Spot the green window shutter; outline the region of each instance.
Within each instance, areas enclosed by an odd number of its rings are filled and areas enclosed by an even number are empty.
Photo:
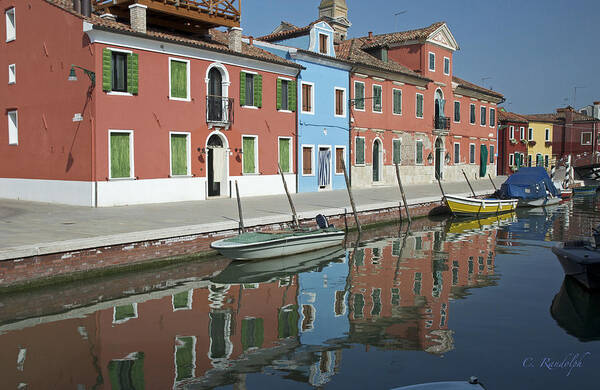
[[[138,94],[138,75],[139,77],[138,70],[138,54],[134,53],[127,56],[127,84],[128,92],[132,94]]]
[[[102,85],[103,91],[112,91],[112,52],[108,49],[103,49],[103,62],[102,66],[103,70]]]
[[[279,139],[279,162],[282,173],[286,173],[290,172],[290,139]]]
[[[356,138],[356,164],[364,164],[365,162],[365,142],[364,138]]]
[[[126,319],[135,317],[135,310],[132,303],[127,305],[119,306],[115,307],[114,312],[114,318],[116,321],[120,321]]]
[[[130,166],[130,133],[111,133],[110,138],[111,166],[111,170],[110,174],[111,178],[124,178],[131,177]]]
[[[355,108],[360,110],[364,110],[364,84],[360,83],[356,83],[355,86],[355,97],[354,104]]]
[[[417,95],[417,117],[423,117],[423,95]]]
[[[178,61],[171,60],[171,97],[186,99],[188,98],[187,89],[187,63]]]
[[[188,378],[192,378],[194,367],[194,338],[190,336],[185,337],[177,337],[175,347],[175,360],[177,376],[175,381],[179,381]]]
[[[279,309],[278,320],[278,337],[281,338],[294,337],[298,335],[298,319],[299,321],[298,307],[297,305],[293,305],[285,309]]]
[[[258,74],[254,76],[254,105],[259,108],[262,107],[262,75]]]
[[[251,137],[243,137],[243,173],[256,173],[255,162],[255,138]]]
[[[422,164],[423,162],[423,145],[422,141],[417,141],[416,146],[417,150],[416,155],[416,163],[418,164]]]
[[[282,81],[281,79],[277,79],[277,84],[276,88],[277,98],[276,106],[277,110],[280,110],[281,109],[282,101]]]
[[[288,95],[288,109],[293,112],[295,112],[297,108],[297,82],[295,81],[290,81],[288,84],[289,88]]]
[[[400,164],[401,162],[401,140],[397,139],[393,140],[393,163],[396,164]]]
[[[171,134],[171,173],[173,176],[180,175],[188,175],[187,158],[187,135],[183,134]]]
[[[249,348],[256,347],[261,348],[264,341],[264,320],[261,318],[247,318],[242,320],[242,327],[241,332],[242,346],[244,351]]]
[[[145,389],[144,374],[144,352],[137,352],[134,360],[111,360],[108,365],[109,377],[111,384],[111,388],[114,390],[122,390],[126,389],[139,390]]]
[[[394,99],[393,104],[393,113],[396,114],[402,114],[402,91],[400,90],[394,90],[394,96],[393,94]]]
[[[242,72],[240,72],[240,98],[239,96],[240,105],[243,106],[245,105],[246,89],[246,73]]]
[[[175,309],[188,308],[189,306],[189,291],[184,291],[173,295],[173,306]]]

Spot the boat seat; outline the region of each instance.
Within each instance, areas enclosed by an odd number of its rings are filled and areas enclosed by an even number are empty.
[[[319,228],[321,229],[325,229],[329,227],[333,227],[333,225],[330,225],[327,220],[327,219],[324,215],[320,214],[319,213],[316,217],[316,222]]]

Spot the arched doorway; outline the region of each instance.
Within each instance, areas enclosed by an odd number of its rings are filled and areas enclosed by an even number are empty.
[[[219,121],[219,122],[223,120],[222,97],[222,77],[221,73],[217,68],[213,67],[209,72],[208,76],[209,80],[208,85],[208,96],[207,107],[208,113],[207,113],[209,121]]]
[[[436,179],[440,179],[441,181],[443,174],[442,169],[443,165],[442,164],[444,156],[444,149],[443,142],[441,138],[437,138],[435,144],[435,175]]]
[[[373,169],[373,182],[379,182],[381,179],[381,143],[377,138],[373,144],[373,151],[372,155],[373,163],[372,165]]]
[[[212,134],[207,141],[207,168],[208,190],[208,197],[216,196],[227,195],[227,186],[226,188],[228,169],[228,165],[227,146],[224,142],[223,138],[218,134]]]

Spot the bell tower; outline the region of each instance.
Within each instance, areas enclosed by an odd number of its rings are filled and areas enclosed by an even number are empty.
[[[347,31],[351,24],[348,19],[348,8],[345,0],[322,0],[319,6],[319,18],[324,18],[332,27],[335,31],[334,37],[335,41],[341,41],[347,39]]]

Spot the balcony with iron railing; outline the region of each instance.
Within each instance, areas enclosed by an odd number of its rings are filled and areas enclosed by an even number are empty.
[[[443,131],[448,131],[450,130],[450,126],[451,120],[449,117],[439,116],[435,116],[434,119],[434,130]]]
[[[239,27],[241,18],[241,0],[91,0],[94,12],[99,13],[108,12],[122,19],[129,19],[129,5],[137,3],[147,7],[147,19],[149,25],[155,25],[181,31],[194,32],[205,31],[210,28],[222,26],[227,27]]]
[[[206,121],[210,128],[217,126],[229,128],[233,122],[234,118],[234,99],[228,97],[209,95],[207,97],[206,113],[207,115]]]

